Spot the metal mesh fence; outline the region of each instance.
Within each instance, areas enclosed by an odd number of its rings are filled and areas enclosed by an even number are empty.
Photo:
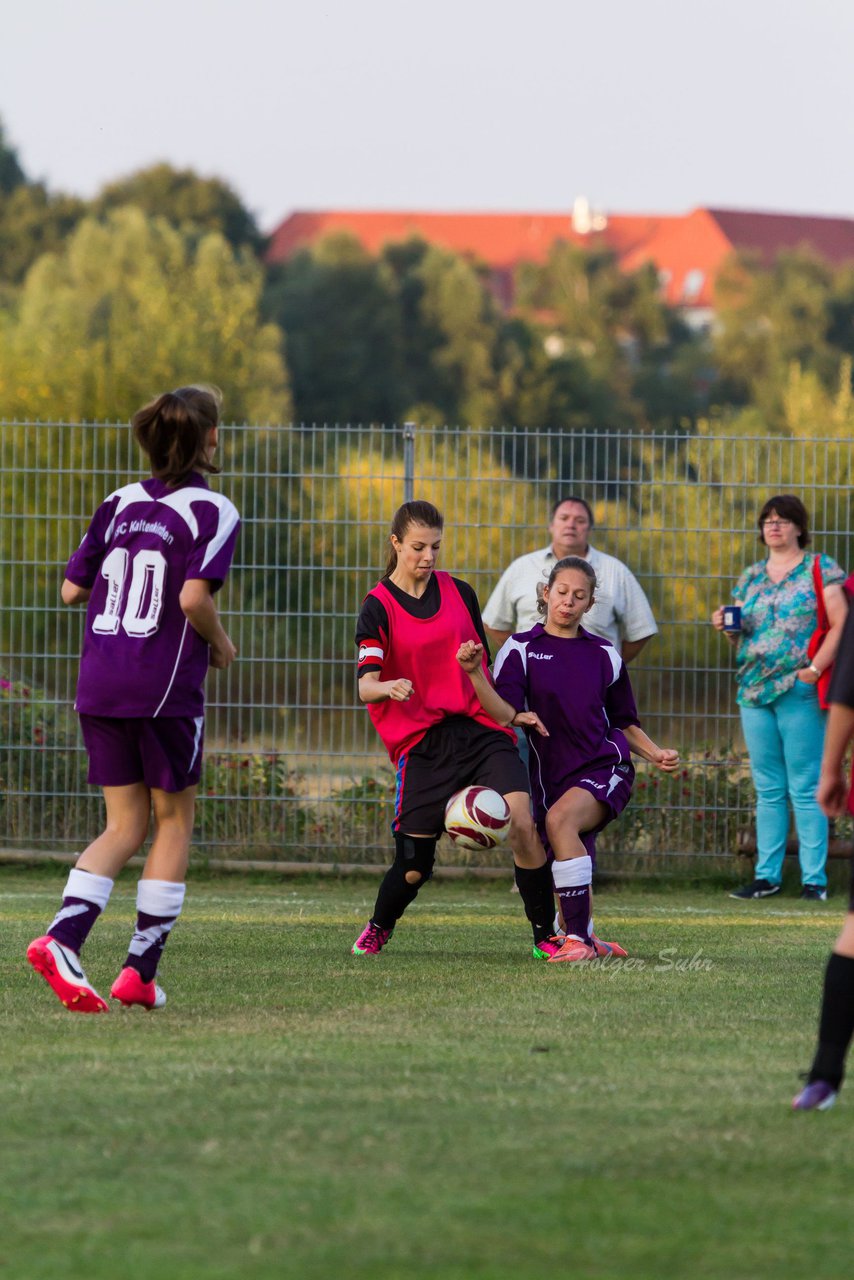
[[[218,604],[241,657],[228,672],[209,674],[206,756],[197,821],[197,848],[211,855],[304,861],[383,862],[389,851],[393,774],[355,690],[354,624],[362,599],[384,570],[390,515],[406,496],[427,497],[446,514],[442,566],[474,584],[483,605],[508,561],[546,543],[550,503],[569,493],[582,494],[595,510],[594,545],[624,560],[641,580],[661,630],[630,668],[643,723],[656,742],[680,748],[686,769],[672,780],[640,767],[632,805],[603,835],[600,847],[615,860],[624,854],[713,856],[732,851],[751,823],[752,791],[738,734],[731,653],[707,621],[745,565],[758,558],[755,519],[762,502],[774,492],[798,492],[812,514],[814,546],[850,566],[852,441],[748,438],[729,434],[686,436],[391,427],[241,427],[221,432],[222,477],[213,481],[233,498],[244,519],[234,567]],[[63,568],[98,503],[113,487],[148,474],[126,424],[0,423],[3,469],[0,478],[0,843],[5,847],[75,852],[101,824],[101,794],[85,783],[85,758],[72,708],[83,616],[58,603]],[[480,863],[506,863],[506,854],[477,854]],[[460,863],[460,851],[445,849],[439,858]]]

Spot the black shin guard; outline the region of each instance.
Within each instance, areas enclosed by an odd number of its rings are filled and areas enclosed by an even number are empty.
[[[372,917],[373,922],[384,929],[392,928],[416,896],[424,883],[432,876],[437,838],[395,835],[396,853],[395,859],[381,883]],[[407,873],[416,873],[419,878],[413,883],[407,879]]]
[[[516,884],[519,890],[527,918],[531,924],[535,943],[540,943],[554,934],[554,918],[555,910],[551,870],[548,863],[534,869],[514,866]]]
[[[819,1041],[815,1057],[809,1076],[810,1081],[822,1079],[838,1089],[843,1077],[846,1054],[854,1032],[854,958],[832,953],[826,966],[819,1031]]]

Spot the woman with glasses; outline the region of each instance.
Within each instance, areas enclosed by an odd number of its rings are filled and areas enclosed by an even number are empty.
[[[737,700],[757,798],[757,858],[753,882],[734,890],[730,896],[741,899],[767,898],[780,892],[791,802],[798,838],[803,900],[825,901],[828,822],[816,799],[826,719],[819,702],[818,680],[834,659],[848,610],[842,585],[846,574],[831,557],[806,551],[810,541],[808,511],[795,495],[778,495],[765,502],[758,519],[759,537],[768,555],[743,571],[733,590],[733,603],[741,609],[741,630],[725,629],[724,605],[712,614],[712,623],[736,649]],[[809,642],[818,625],[818,603],[814,570],[817,560],[830,630],[811,659],[808,655]]]

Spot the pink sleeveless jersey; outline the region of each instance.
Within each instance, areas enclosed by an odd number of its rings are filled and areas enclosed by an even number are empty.
[[[381,673],[382,681],[409,678],[413,684],[413,692],[408,702],[385,701],[368,705],[369,714],[395,765],[403,753],[417,743],[431,727],[446,717],[464,715],[515,740],[514,731],[500,727],[482,708],[469,679],[456,660],[457,648],[466,640],[480,641],[465,603],[448,572],[435,571],[441,602],[439,610],[430,619],[418,619],[406,612],[381,582],[369,593],[381,601],[388,617],[389,631]]]

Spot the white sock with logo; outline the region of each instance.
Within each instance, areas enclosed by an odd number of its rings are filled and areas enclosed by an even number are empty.
[[[101,912],[107,905],[113,888],[114,880],[75,867],[70,871],[63,894],[62,904],[47,932],[65,947],[79,955],[88,935]]]
[[[168,936],[182,909],[186,890],[185,884],[151,879],[144,879],[139,882],[137,893],[137,924],[129,949],[126,965],[137,970],[145,982],[154,980],[159,961]]]

